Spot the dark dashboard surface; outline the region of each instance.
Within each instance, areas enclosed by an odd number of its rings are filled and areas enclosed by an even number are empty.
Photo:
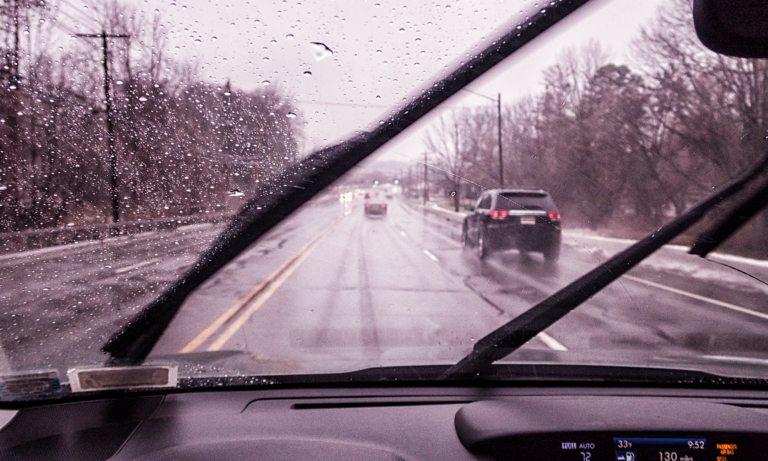
[[[84,401],[22,409],[0,432],[0,459],[158,460],[163,459],[196,460],[222,459],[253,460],[303,459],[432,460],[523,459],[596,461],[600,460],[723,461],[768,459],[768,392],[748,391],[582,388],[364,388],[202,392]]]

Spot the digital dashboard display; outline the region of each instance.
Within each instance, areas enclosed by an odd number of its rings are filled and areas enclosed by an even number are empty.
[[[587,433],[553,434],[528,435],[502,441],[492,450],[497,459],[571,461],[739,461],[768,460],[768,440],[765,435],[751,434],[692,434],[688,437],[684,434],[667,435],[659,434],[616,434],[591,432]]]
[[[563,455],[559,458],[565,460],[596,461],[609,459],[614,461],[734,461],[747,458],[737,456],[739,443],[717,443],[713,444],[705,437],[622,437],[618,436],[612,438],[612,456],[605,457],[607,451],[605,445],[607,441],[601,437],[602,443],[595,441],[563,441],[560,445]]]
[[[707,448],[707,438],[646,438],[624,437],[615,437],[613,441],[616,454],[616,461],[658,460],[663,461],[687,461],[704,460]]]

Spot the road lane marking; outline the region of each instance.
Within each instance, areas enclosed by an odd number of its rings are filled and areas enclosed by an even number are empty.
[[[278,278],[293,266],[295,268],[303,260],[302,256],[308,255],[317,243],[330,233],[333,228],[341,219],[338,219],[325,229],[325,231],[301,248],[294,256],[290,258],[246,295],[199,334],[189,343],[180,350],[180,353],[188,353],[193,351],[203,343],[219,329],[237,314],[252,300],[261,293],[268,287],[276,283]],[[273,291],[265,293],[264,301],[269,297]]]
[[[549,335],[545,332],[541,331],[537,336],[540,340],[546,344],[549,348],[555,351],[569,351],[565,346]]]
[[[435,255],[428,251],[429,250],[424,249],[423,251],[425,255],[431,259],[436,262],[439,262],[439,260]]]
[[[324,238],[328,236],[335,226],[343,218],[339,218],[326,228],[327,229],[299,251],[300,252],[269,277],[259,291],[256,298],[240,316],[209,346],[208,351],[218,351],[271,296],[290,276],[319,244]],[[220,324],[222,325],[227,321],[226,320]],[[234,312],[230,318],[236,314]],[[212,333],[217,330],[213,329]],[[247,304],[247,300],[243,305]]]
[[[149,260],[145,261],[129,266],[128,266],[114,270],[115,274],[120,274],[134,270],[160,261],[160,258],[156,258]]]
[[[768,320],[768,314],[766,314],[725,302],[677,289],[643,279],[628,275],[624,275],[623,278],[624,278],[653,287],[698,300],[750,315],[763,319]]]
[[[2,347],[1,343],[0,345],[0,372],[7,373],[9,373],[13,371],[13,370]]]

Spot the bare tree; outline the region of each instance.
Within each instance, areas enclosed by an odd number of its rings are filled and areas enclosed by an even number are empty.
[[[442,172],[442,176],[452,193],[454,209],[459,210],[462,185],[468,181],[467,175],[471,174],[474,180],[469,182],[477,184],[478,176],[482,177],[483,165],[487,165],[495,146],[493,135],[495,126],[495,119],[489,110],[485,109],[472,110],[468,109],[454,112],[441,116],[432,129],[426,134],[425,143],[428,149],[436,155],[436,168]],[[470,172],[470,166],[474,171]]]

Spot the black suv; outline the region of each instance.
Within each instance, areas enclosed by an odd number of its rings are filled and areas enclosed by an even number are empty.
[[[480,197],[472,213],[463,220],[462,241],[465,246],[474,246],[479,257],[483,259],[493,251],[512,249],[523,251],[543,252],[546,261],[555,261],[559,258],[561,241],[561,216],[550,195],[542,190],[502,189],[486,190]]]

